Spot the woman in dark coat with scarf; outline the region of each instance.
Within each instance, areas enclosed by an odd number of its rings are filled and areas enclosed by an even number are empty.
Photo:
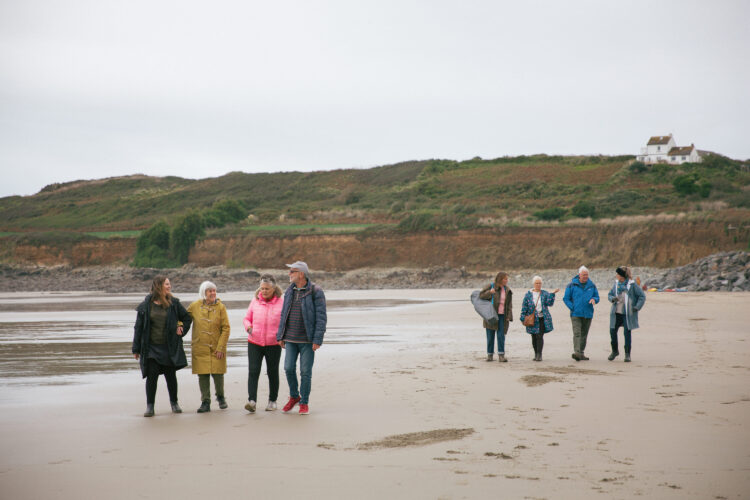
[[[153,279],[150,293],[136,309],[137,313],[132,349],[135,359],[139,360],[142,374],[146,381],[147,408],[144,417],[152,417],[154,413],[154,404],[159,374],[163,374],[166,380],[173,414],[183,412],[178,404],[176,371],[188,365],[183,345],[183,337],[190,328],[192,319],[179,300],[171,295],[171,285],[167,276],[158,276]]]
[[[491,300],[498,313],[498,326],[490,325],[485,319],[483,325],[486,330],[487,342],[487,361],[492,361],[495,339],[497,336],[498,352],[498,362],[507,362],[505,355],[505,335],[508,329],[509,322],[513,320],[512,311],[512,291],[507,285],[509,277],[507,273],[503,272],[499,272],[494,281],[483,288],[480,292],[479,297],[484,300]]]

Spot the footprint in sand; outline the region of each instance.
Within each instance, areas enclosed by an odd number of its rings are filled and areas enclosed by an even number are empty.
[[[388,436],[380,440],[363,443],[357,445],[357,449],[362,450],[369,450],[379,448],[393,448],[413,446],[422,446],[444,441],[462,439],[474,433],[476,431],[472,428],[459,429],[455,428],[439,429],[430,431],[418,432]]]

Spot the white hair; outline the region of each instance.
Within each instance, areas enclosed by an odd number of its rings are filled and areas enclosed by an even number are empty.
[[[589,269],[585,266],[581,266],[578,271],[579,274],[584,271],[589,272]]]
[[[216,290],[217,288],[215,284],[213,282],[209,281],[205,281],[200,285],[199,290],[199,295],[200,299],[205,300],[206,298],[206,291],[210,289],[212,289]]]
[[[532,278],[532,286],[534,282],[538,280],[543,282],[543,280],[541,276],[539,276],[537,275]]]

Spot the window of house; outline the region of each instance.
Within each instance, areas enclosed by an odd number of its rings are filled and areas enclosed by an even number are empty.
[[[684,156],[682,156],[682,160],[685,161],[686,159],[686,157]]]
[[[657,146],[657,151],[660,151],[660,146]]]

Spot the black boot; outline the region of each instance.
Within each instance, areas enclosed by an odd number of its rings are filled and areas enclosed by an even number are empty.
[[[613,360],[619,355],[618,344],[613,342],[611,345],[612,351],[608,358],[609,362]]]
[[[200,408],[197,410],[197,414],[198,413],[210,412],[210,402],[208,401],[203,401],[201,404]]]
[[[154,405],[152,404],[147,404],[147,408],[143,415],[145,417],[153,417],[154,415]]]
[[[626,350],[625,355],[624,362],[631,362],[630,351],[631,350]]]
[[[224,396],[217,396],[217,401],[220,409],[226,409],[228,406],[228,404],[227,404]]]
[[[174,413],[182,413],[182,410],[179,405],[177,401],[172,401],[174,402],[170,402],[172,411]]]

